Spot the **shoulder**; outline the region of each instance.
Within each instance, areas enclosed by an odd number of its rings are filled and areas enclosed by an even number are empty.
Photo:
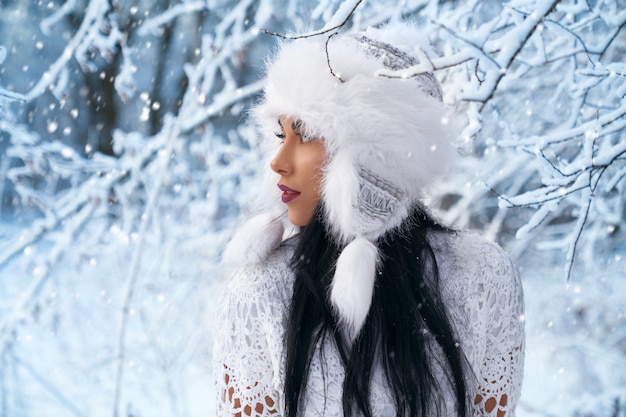
[[[291,256],[293,252],[293,245],[289,242],[285,242],[267,254],[264,260],[258,262],[224,266],[224,271],[227,275],[224,289],[222,294],[222,298],[240,299],[244,298],[251,302],[261,302],[266,298],[276,301],[285,301],[290,294],[288,290],[292,287],[293,273],[290,267]]]
[[[522,285],[516,269],[510,258],[499,245],[471,232],[433,232],[428,237],[433,249],[439,270],[439,281],[441,292],[466,354],[475,371],[481,369],[486,355],[493,350],[504,349],[511,350],[510,346],[523,346],[524,332],[523,314],[524,308]]]
[[[249,401],[257,401],[259,393],[270,396],[279,391],[283,348],[284,325],[287,315],[291,296],[293,276],[289,265],[293,248],[289,243],[282,243],[276,248],[269,251],[264,259],[255,263],[231,264],[223,267],[228,277],[218,299],[213,332],[213,364],[217,385],[234,392]]]
[[[486,258],[492,257],[499,258],[509,258],[498,244],[490,241],[477,233],[466,231],[430,231],[427,236],[429,242],[437,254],[442,255],[452,255],[456,258],[457,257],[469,259],[479,257],[476,261]]]
[[[471,232],[433,232],[428,237],[434,252],[439,272],[439,283],[442,295],[453,315],[465,316],[463,324],[485,330],[487,326],[493,326],[498,322],[520,319],[523,315],[523,294],[522,285],[517,270],[510,258],[499,245]]]
[[[429,232],[428,239],[433,249],[443,281],[457,277],[461,279],[470,279],[474,282],[481,282],[488,285],[494,285],[507,283],[512,286],[519,286],[519,280],[517,272],[510,258],[500,246],[473,232],[460,231],[450,232]]]
[[[293,285],[293,275],[289,266],[292,249],[287,245],[282,245],[270,252],[263,262],[228,267],[228,277],[219,295],[215,310],[216,314],[214,332],[215,341],[214,350],[218,356],[230,355],[233,345],[243,349],[251,344],[257,346],[270,346],[269,351],[278,353],[283,330],[284,321],[288,313]]]

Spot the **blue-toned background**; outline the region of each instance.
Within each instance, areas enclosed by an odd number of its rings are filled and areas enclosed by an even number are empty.
[[[357,7],[346,25],[347,31],[407,18],[418,24],[442,55],[413,70],[433,70],[443,84],[452,122],[460,126],[459,148],[464,156],[460,171],[437,189],[432,201],[442,217],[455,226],[476,229],[503,245],[518,263],[526,291],[528,340],[525,381],[518,416],[626,416],[626,248],[624,227],[626,192],[626,3],[622,0],[589,1],[523,0],[502,1],[352,0],[147,0],[120,2],[113,0],[0,0],[0,415],[9,417],[122,416],[144,417],[213,415],[214,404],[210,364],[213,304],[224,278],[217,269],[219,254],[258,189],[261,156],[249,149],[257,134],[246,122],[246,111],[262,89],[263,62],[279,39],[262,33],[261,27],[283,34],[305,33],[340,23]]]

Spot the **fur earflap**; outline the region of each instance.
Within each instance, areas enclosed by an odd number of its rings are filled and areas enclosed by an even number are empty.
[[[355,339],[364,323],[370,308],[372,298],[378,260],[378,249],[373,243],[361,237],[357,237],[345,247],[337,261],[335,274],[333,280],[330,299],[351,339]]]
[[[267,259],[268,255],[279,246],[283,238],[284,228],[281,217],[271,212],[269,213],[264,213],[254,217],[242,226],[227,245],[222,256],[222,263],[229,265],[241,265],[257,263]]]

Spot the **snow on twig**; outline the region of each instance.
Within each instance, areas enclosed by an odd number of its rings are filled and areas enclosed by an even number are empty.
[[[16,93],[0,88],[0,98],[3,98],[12,101],[26,102],[27,98],[23,95],[18,93]]]
[[[322,29],[298,35],[286,35],[269,31],[262,29],[265,34],[289,40],[294,40],[308,38],[331,33],[340,29],[345,26],[363,0],[344,1],[333,16]]]
[[[592,195],[590,187],[584,189],[580,197],[584,202],[581,208],[581,213],[579,213],[574,229],[572,233],[573,239],[570,241],[566,258],[566,263],[565,267],[566,275],[566,279],[569,280],[571,276],[572,270],[574,264],[576,252],[578,247],[581,236],[587,222],[592,202]]]
[[[59,57],[42,75],[32,88],[24,95],[27,101],[30,101],[44,93],[58,78],[61,73],[73,56],[77,58],[84,68],[88,68],[87,62],[83,56],[87,50],[97,38],[102,36],[100,31],[107,14],[110,10],[110,3],[106,0],[90,0],[83,20],[77,32],[68,43]]]
[[[140,36],[145,36],[156,31],[160,27],[170,23],[181,15],[201,11],[207,7],[206,1],[187,1],[173,6],[164,12],[153,18],[147,20],[138,28],[137,33]]]
[[[61,20],[74,11],[77,5],[77,0],[68,0],[57,10],[51,15],[43,19],[40,23],[40,27],[42,32],[47,35],[50,35],[52,31],[51,29],[54,25],[58,24]]]
[[[143,214],[136,244],[132,257],[126,280],[118,340],[116,360],[116,378],[113,405],[113,413],[115,417],[123,415],[120,404],[122,392],[125,362],[127,327],[133,294],[137,280],[148,230],[152,220],[153,214],[157,206],[162,186],[167,174],[173,150],[174,142],[179,138],[178,126],[171,121],[165,125],[161,134],[167,138],[167,144],[163,151],[158,153],[156,164],[159,166],[157,170],[159,174],[153,185]]]
[[[483,94],[485,95],[484,99],[475,98],[475,100],[480,101],[482,107],[492,98],[500,83],[516,58],[520,53],[541,22],[555,9],[560,0],[544,0],[537,5],[533,13],[507,35],[507,42],[506,47],[502,50],[497,59],[500,68],[495,78],[489,80],[485,85]]]
[[[231,94],[224,94],[216,95],[213,102],[209,106],[204,108],[200,108],[183,121],[181,128],[181,134],[190,134],[196,128],[206,123],[213,118],[217,116],[236,103],[242,100],[250,97],[261,91],[265,81],[256,81],[246,86],[240,87],[235,90],[235,95]]]
[[[48,374],[43,382],[16,361],[21,360],[41,375],[45,358],[32,357],[23,335],[59,325],[62,331],[46,340],[58,348],[72,347],[78,335],[99,336],[83,346],[96,355],[72,352],[72,366],[92,370],[101,384],[93,398],[107,404],[105,413],[109,414],[112,397],[117,415],[204,415],[184,403],[193,390],[184,387],[188,371],[198,360],[208,325],[188,324],[187,312],[199,311],[211,304],[196,290],[219,285],[212,268],[233,221],[252,193],[242,186],[255,177],[260,156],[247,150],[255,131],[242,122],[246,103],[262,89],[261,60],[276,39],[258,35],[260,27],[291,28],[302,36],[329,36],[342,26],[351,31],[405,17],[419,21],[442,56],[424,55],[420,65],[400,72],[380,71],[379,76],[404,77],[431,70],[442,81],[447,103],[458,103],[466,157],[463,178],[441,185],[447,213],[459,226],[480,228],[489,238],[506,244],[510,253],[521,255],[534,248],[561,251],[558,268],[573,279],[579,266],[596,269],[601,259],[611,258],[616,269],[623,251],[626,163],[623,134],[626,125],[624,65],[618,59],[623,55],[626,14],[617,2],[562,2],[550,14],[551,1],[470,2],[369,2],[321,0],[308,8],[294,0],[279,4],[270,0],[214,1],[186,1],[161,10],[142,3],[140,14],[112,1],[95,0],[81,2],[67,1],[39,26],[48,33],[70,33],[47,41],[42,62],[21,74],[32,87],[24,94],[0,89],[0,139],[9,144],[0,166],[3,219],[22,210],[38,217],[14,234],[0,236],[1,283],[14,287],[11,295],[0,300],[2,361],[28,378],[41,395],[15,389],[18,378],[1,369],[3,395],[37,407],[42,398],[63,407],[62,393],[80,412],[90,402],[66,393],[96,391]],[[89,72],[110,56],[118,58],[106,74],[123,100],[103,103],[116,111],[111,158],[87,148],[79,125],[97,123],[91,113],[71,101],[99,89],[74,74],[73,59]],[[156,125],[148,129],[139,111],[155,104],[163,106],[148,120]],[[100,307],[95,322],[114,313],[115,321],[94,329],[91,314]],[[79,289],[98,300],[81,307],[74,296]],[[172,39],[153,38],[165,24],[171,29]],[[136,382],[132,361],[142,362],[142,382]],[[598,377],[595,368],[582,361],[585,377]],[[157,67],[166,75],[158,86],[151,81]],[[44,116],[60,125],[56,133],[48,132]],[[181,340],[162,340],[174,327]],[[179,259],[181,252],[192,249],[191,262]],[[169,138],[164,132],[175,124],[179,133]],[[160,127],[164,114],[176,115],[164,127]],[[23,347],[22,356],[12,360],[9,353]],[[148,252],[153,250],[160,263],[149,262]],[[12,91],[11,80],[2,77],[3,87]],[[27,270],[19,281],[9,272]],[[307,23],[323,30],[304,32]],[[81,117],[67,113],[76,105]],[[90,145],[98,131],[89,129]],[[181,25],[182,19],[194,20],[194,25]],[[78,330],[67,325],[76,319]],[[61,127],[73,127],[66,136]]]

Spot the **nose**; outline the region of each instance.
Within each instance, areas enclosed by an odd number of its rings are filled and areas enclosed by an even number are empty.
[[[289,145],[288,145],[286,140],[280,147],[274,157],[270,163],[270,167],[273,171],[282,176],[287,175],[291,172],[293,168],[292,157]]]

